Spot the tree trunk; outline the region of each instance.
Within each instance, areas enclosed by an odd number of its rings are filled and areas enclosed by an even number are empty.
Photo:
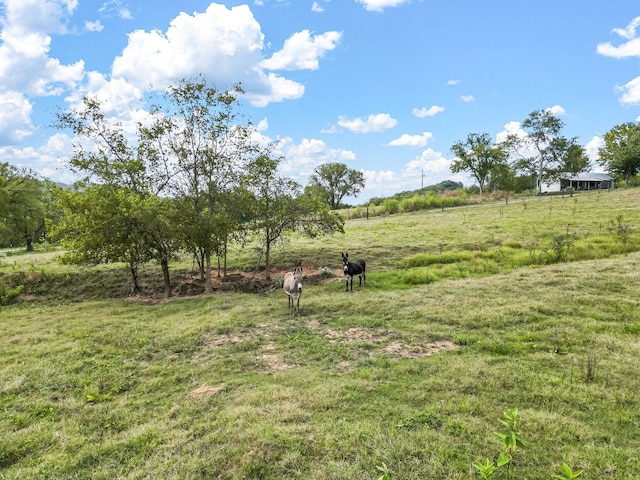
[[[269,271],[270,263],[270,249],[271,241],[269,235],[269,231],[267,230],[266,240],[265,251],[265,278],[266,280],[270,280],[270,275]]]
[[[26,250],[26,251],[31,252],[35,251],[34,250],[33,244],[33,240],[31,235],[28,235],[25,237],[27,245]]]
[[[164,281],[164,285],[165,297],[171,297],[172,295],[171,291],[171,287],[169,271],[169,266],[168,259],[164,256],[161,260],[161,266],[163,274]]]
[[[227,275],[227,242],[225,239],[224,246],[224,251],[223,253],[224,257],[223,262],[224,260],[224,269],[223,274],[225,278]]]
[[[212,291],[211,267],[211,255],[209,250],[207,250],[205,254],[206,268],[205,294],[206,293],[211,293]]]
[[[539,162],[537,172],[537,193],[539,196],[542,192],[543,171],[544,164],[543,161],[542,156]]]
[[[129,262],[129,270],[131,275],[132,283],[132,290],[131,294],[133,295],[137,294],[140,290],[138,282],[137,269],[137,267],[135,263],[131,262]]]
[[[200,274],[200,279],[201,281],[205,281],[205,271],[204,258],[204,254],[203,252],[200,248],[199,251],[196,253],[196,257],[198,261],[199,270]]]

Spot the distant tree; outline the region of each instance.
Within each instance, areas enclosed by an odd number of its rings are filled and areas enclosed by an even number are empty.
[[[454,174],[463,171],[470,173],[478,184],[480,195],[482,195],[484,187],[493,169],[500,165],[505,163],[506,157],[502,147],[493,143],[488,133],[479,134],[475,133],[470,133],[465,141],[459,141],[451,146],[451,151],[456,157],[452,163],[451,170]]]
[[[590,167],[590,161],[586,154],[585,149],[581,146],[574,143],[574,144],[569,145],[565,152],[560,169],[564,173],[573,173],[575,174],[587,171]]]
[[[511,134],[504,143],[504,148],[518,158],[514,163],[514,170],[525,173],[532,173],[537,177],[536,188],[538,195],[542,192],[543,182],[557,178],[565,166],[569,151],[576,145],[576,139],[567,139],[561,134],[564,126],[563,122],[548,110],[539,110],[531,113],[522,123],[522,127],[528,135],[521,137]]]
[[[0,244],[4,245],[13,244],[19,244],[26,245],[26,251],[33,251],[33,243],[41,239],[45,233],[45,183],[28,171],[19,169],[8,163],[0,163]]]
[[[425,188],[429,191],[437,192],[441,192],[447,190],[455,190],[459,189],[464,188],[464,184],[462,182],[458,182],[450,180],[446,180]]]
[[[628,122],[614,127],[604,135],[604,146],[599,149],[599,163],[612,175],[623,179],[627,186],[631,178],[640,173],[640,123]]]
[[[515,174],[512,168],[506,163],[497,163],[490,171],[487,186],[493,190],[514,191],[516,190]]]
[[[349,169],[345,164],[339,163],[330,163],[321,165],[315,169],[314,173],[310,177],[310,183],[305,192],[320,199],[327,204],[334,210],[340,208],[342,200],[346,196],[357,196],[365,186],[365,182],[363,173],[353,169]]]
[[[275,242],[288,232],[300,231],[309,236],[342,232],[344,220],[334,212],[330,211],[326,205],[316,199],[301,194],[299,184],[292,180],[279,174],[277,170],[279,161],[263,154],[253,163],[250,175],[253,180],[252,190],[254,197],[252,213],[252,224],[255,230],[261,237],[264,249],[265,259],[265,276],[268,280],[270,276],[271,249]]]

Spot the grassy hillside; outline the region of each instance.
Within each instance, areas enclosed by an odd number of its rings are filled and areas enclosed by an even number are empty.
[[[516,428],[528,445],[513,451],[511,464],[498,470],[493,478],[549,479],[565,462],[587,479],[627,479],[640,477],[640,414],[638,356],[640,352],[640,190],[636,189],[426,212],[347,221],[345,235],[321,239],[292,238],[276,253],[277,268],[303,262],[309,280],[320,266],[340,268],[340,250],[368,260],[367,284],[347,294],[340,277],[305,283],[300,317],[288,316],[286,295],[279,290],[269,294],[225,293],[152,302],[128,300],[126,278],[120,266],[92,269],[57,265],[54,253],[4,257],[0,267],[3,276],[25,283],[23,301],[0,309],[0,478],[181,479],[222,478],[374,479],[384,472],[392,479],[480,479],[471,464],[497,457],[503,441],[494,433],[505,429],[499,421],[505,411],[517,406],[521,422]],[[250,248],[236,251],[229,260],[231,267],[249,271],[256,262],[256,253]],[[191,271],[187,261],[174,267],[174,280]],[[145,269],[148,291],[154,291],[155,267]]]

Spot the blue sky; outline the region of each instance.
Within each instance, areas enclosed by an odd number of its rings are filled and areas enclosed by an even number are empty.
[[[130,126],[144,118],[150,93],[178,80],[202,74],[219,89],[240,81],[247,92],[241,111],[249,116],[264,141],[278,141],[278,154],[283,156],[282,173],[304,184],[316,166],[338,161],[365,173],[367,187],[353,203],[420,187],[424,175],[424,186],[450,179],[472,184],[465,174],[451,174],[451,145],[471,133],[489,133],[497,142],[507,133],[521,133],[520,124],[533,110],[550,109],[565,123],[564,135],[578,138],[595,164],[602,136],[613,126],[640,119],[640,4],[633,0],[581,1],[446,0],[257,0],[249,2],[164,1],[0,0],[0,160],[33,170],[50,179],[70,183],[74,178],[65,164],[72,151],[73,137],[52,127],[56,112],[74,105],[85,95],[95,95],[109,106],[107,114]]]

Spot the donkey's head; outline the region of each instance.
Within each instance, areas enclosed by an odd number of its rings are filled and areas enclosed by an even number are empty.
[[[343,265],[343,269],[345,273],[345,275],[348,271],[348,262],[349,264],[348,257],[348,253],[342,253],[341,251]]]
[[[294,270],[294,276],[295,288],[300,294],[302,291],[302,279],[303,281],[302,267],[296,267]]]

